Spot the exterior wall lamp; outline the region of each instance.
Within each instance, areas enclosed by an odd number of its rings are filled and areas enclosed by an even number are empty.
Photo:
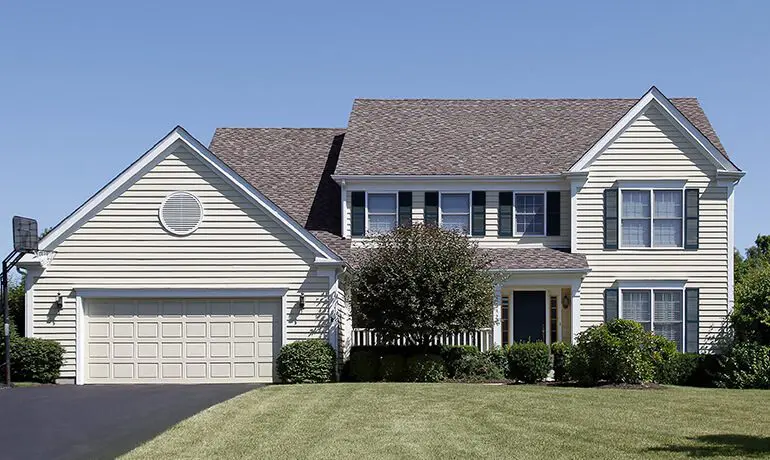
[[[63,297],[60,292],[57,292],[56,300],[55,301],[54,305],[57,310],[61,310],[63,307]]]
[[[299,307],[300,309],[304,309],[305,305],[305,297],[304,293],[300,293],[299,302]]]

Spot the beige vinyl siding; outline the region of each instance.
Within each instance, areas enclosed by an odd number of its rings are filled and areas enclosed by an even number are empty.
[[[242,288],[288,288],[287,301],[288,316],[287,340],[292,341],[313,337],[325,337],[328,325],[329,277],[317,275],[312,265],[315,255],[291,234],[183,147],[179,147],[56,247],[57,255],[34,285],[34,332],[37,337],[59,340],[67,350],[61,377],[75,377],[75,299],[71,294],[76,286],[97,286],[127,288],[157,287]],[[204,221],[194,233],[185,237],[172,236],[160,226],[157,210],[165,197],[175,190],[189,191],[199,198],[204,208]],[[51,309],[58,293],[66,296],[61,312]],[[306,307],[300,311],[298,307],[299,292],[305,293]]]
[[[577,194],[577,246],[575,252],[586,254],[591,271],[583,281],[580,293],[581,329],[603,322],[603,291],[619,280],[646,280],[654,284],[654,280],[687,280],[687,287],[700,287],[700,344],[708,343],[724,323],[728,304],[728,257],[732,256],[728,243],[728,229],[727,188],[717,186],[715,166],[689,142],[663,114],[653,106],[629,126],[627,130],[590,165],[586,182]],[[700,218],[699,233],[700,241],[698,250],[671,249],[634,249],[604,250],[603,245],[603,190],[612,186],[619,180],[686,180],[686,187],[700,189]]]
[[[544,246],[560,248],[568,248],[570,244],[570,232],[571,228],[570,219],[570,192],[566,188],[561,191],[560,199],[561,203],[560,214],[561,223],[559,236],[539,237],[525,237],[518,235],[503,237],[498,237],[498,215],[499,191],[486,191],[486,213],[485,217],[486,227],[486,235],[482,237],[472,237],[472,240],[477,241],[481,247],[511,247],[519,245],[536,246]],[[424,222],[425,198],[425,191],[412,191],[412,200],[413,206],[412,211],[413,223]],[[352,211],[349,207],[345,222],[349,233],[351,230],[351,221],[350,216]],[[347,191],[347,201],[351,203],[351,191]],[[485,190],[482,186],[473,190]],[[354,240],[364,240],[358,237]],[[510,186],[515,188],[515,183]],[[521,193],[531,193],[525,191]]]

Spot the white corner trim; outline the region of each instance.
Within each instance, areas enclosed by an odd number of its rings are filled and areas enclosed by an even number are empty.
[[[350,230],[348,224],[348,212],[347,189],[347,185],[345,180],[342,180],[339,182],[341,190],[341,226],[342,226],[340,234],[345,238],[350,238]]]
[[[727,250],[728,276],[728,298],[727,311],[728,315],[732,314],[734,307],[734,266],[735,236],[735,208],[734,204],[735,200],[735,193],[734,184],[730,184],[727,189],[728,198],[727,202],[728,222],[728,246]]]
[[[614,141],[619,137],[622,132],[642,114],[650,104],[655,103],[662,109],[664,114],[670,119],[683,134],[687,135],[712,162],[719,170],[731,172],[740,172],[740,170],[695,127],[654,85],[648,92],[644,94],[630,110],[609,130],[570,168],[569,173],[582,172]]]
[[[85,382],[85,356],[86,344],[85,321],[84,303],[83,298],[79,295],[75,296],[76,304],[76,370],[75,383],[82,386]]]
[[[311,233],[291,218],[281,209],[230,168],[183,128],[179,125],[141,157],[121,173],[64,220],[40,241],[39,248],[51,250],[80,225],[101,209],[102,205],[120,194],[140,177],[164,158],[171,148],[183,144],[191,151],[196,154],[216,173],[225,180],[234,185],[239,191],[292,233],[304,244],[323,258],[331,260],[341,260],[335,254]]]
[[[285,287],[267,288],[219,288],[215,287],[207,288],[194,287],[184,288],[120,288],[98,287],[79,287],[75,286],[74,291],[78,297],[91,298],[203,298],[211,297],[222,298],[271,298],[284,296],[289,289]]]
[[[39,277],[42,273],[42,269],[37,269],[27,268],[25,280],[25,337],[34,337],[34,333],[35,329],[34,320],[35,290],[35,285]]]

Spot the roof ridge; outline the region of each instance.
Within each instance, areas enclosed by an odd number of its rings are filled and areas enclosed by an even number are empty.
[[[343,127],[283,127],[217,127],[216,130],[226,130],[224,129],[233,130],[344,130],[348,128]]]
[[[354,98],[354,101],[372,101],[393,102],[406,101],[410,102],[425,101],[450,102],[493,102],[524,101],[615,101],[638,101],[640,98],[605,98],[587,97],[585,98]],[[669,100],[693,100],[698,101],[698,97],[673,97]]]

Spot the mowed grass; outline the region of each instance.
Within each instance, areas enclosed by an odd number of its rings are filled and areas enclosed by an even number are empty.
[[[532,386],[497,386],[454,384],[379,384],[280,385],[257,389],[213,407],[181,423],[125,456],[130,459],[185,458],[302,458],[325,459],[354,458],[424,458],[447,459],[482,458],[630,458],[757,457],[770,456],[770,392],[669,387],[656,390],[609,389]]]

